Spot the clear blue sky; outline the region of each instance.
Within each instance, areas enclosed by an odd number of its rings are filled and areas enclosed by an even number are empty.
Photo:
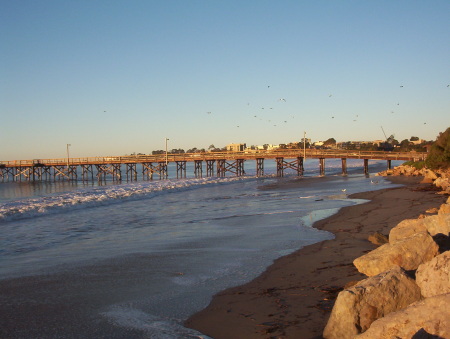
[[[388,137],[392,133],[400,141],[413,135],[431,141],[450,124],[450,0],[422,1],[320,1],[166,0],[128,1],[0,0],[0,130],[2,141],[0,160],[65,157],[68,143],[72,157],[119,155],[165,149],[165,137],[169,138],[169,148],[222,147],[231,142],[242,142],[250,145],[287,143],[301,140],[304,130],[315,142],[333,137],[338,141],[383,139],[382,125]]]

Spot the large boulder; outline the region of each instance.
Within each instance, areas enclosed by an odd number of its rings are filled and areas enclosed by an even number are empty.
[[[438,214],[450,214],[450,202],[448,202],[446,203],[441,205],[438,211]],[[450,198],[449,199],[450,201]]]
[[[438,254],[439,247],[434,241],[432,237],[426,232],[422,232],[405,239],[400,240],[393,244],[385,244],[366,254],[354,260],[353,263],[360,272],[368,276],[373,276],[390,269],[398,265],[406,270],[413,270],[417,269],[419,265],[430,260]]]
[[[414,303],[405,309],[391,313],[383,318],[376,320],[367,331],[362,334],[354,337],[358,339],[371,339],[375,338],[380,339],[403,338],[450,338],[450,294],[443,294],[438,296],[428,298]]]
[[[423,219],[421,219],[425,228],[427,229],[428,233],[432,236],[434,236],[438,234],[442,234],[448,236],[449,236],[450,232],[450,214],[446,213],[438,213],[438,215],[435,215],[427,217]]]
[[[398,241],[403,240],[417,233],[426,231],[432,236],[439,234],[443,234],[448,236],[450,232],[450,213],[447,213],[450,208],[446,203],[440,209],[437,215],[428,216],[424,218],[420,219],[406,219],[402,221],[396,226],[390,230],[389,237],[389,243],[393,244]]]
[[[372,322],[379,318],[384,316],[389,313],[406,307],[421,298],[420,290],[415,281],[406,275],[404,270],[397,266],[391,270],[366,279],[351,287],[339,293],[327,324],[323,333],[323,337],[329,339],[338,339],[352,338],[359,333],[363,332],[368,329]]]
[[[416,284],[420,287],[422,296],[427,297],[431,297],[436,295],[450,293],[450,250],[437,256],[428,262],[419,266],[416,272]]]
[[[450,180],[447,178],[438,178],[434,181],[434,185],[437,187],[442,189],[443,190],[447,190],[450,186]]]
[[[424,179],[429,179],[434,181],[435,180],[438,178],[438,175],[433,171],[429,169],[425,169],[423,172]]]
[[[403,220],[390,230],[389,235],[389,243],[392,244],[410,237],[418,233],[427,231],[426,227],[425,227],[423,219],[406,219]]]

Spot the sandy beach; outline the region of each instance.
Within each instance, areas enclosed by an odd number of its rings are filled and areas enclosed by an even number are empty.
[[[405,186],[355,194],[349,198],[368,199],[367,203],[342,208],[337,214],[314,223],[314,227],[334,233],[336,238],[308,246],[277,260],[261,275],[247,284],[222,291],[215,296],[208,307],[194,315],[185,322],[185,326],[198,330],[214,339],[265,338],[322,338],[322,334],[337,294],[345,285],[365,278],[352,264],[354,259],[377,247],[367,240],[370,234],[377,232],[387,235],[390,229],[405,219],[417,218],[431,208],[440,206],[448,197],[438,194],[431,184],[420,184],[421,177],[392,177],[388,180]]]

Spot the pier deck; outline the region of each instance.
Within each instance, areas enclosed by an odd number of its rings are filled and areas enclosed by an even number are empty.
[[[272,151],[213,152],[174,154],[116,156],[98,157],[43,159],[0,161],[0,181],[34,181],[64,179],[73,180],[78,180],[80,175],[82,180],[105,180],[108,176],[115,180],[137,180],[138,171],[136,165],[140,165],[143,179],[152,179],[155,173],[161,178],[168,178],[168,166],[172,163],[176,163],[177,177],[186,177],[186,162],[194,162],[194,173],[196,177],[203,177],[203,161],[206,165],[206,175],[224,177],[228,172],[238,176],[245,175],[244,164],[245,160],[256,160],[256,174],[259,176],[264,174],[264,159],[275,159],[277,164],[277,176],[283,176],[285,169],[295,169],[299,175],[303,175],[303,163],[306,158],[319,160],[320,175],[325,175],[325,159],[342,159],[342,175],[347,173],[347,159],[362,159],[364,163],[364,172],[368,174],[368,160],[386,160],[389,169],[392,160],[411,161],[425,160],[427,154],[416,152],[389,152],[346,150],[285,149]]]

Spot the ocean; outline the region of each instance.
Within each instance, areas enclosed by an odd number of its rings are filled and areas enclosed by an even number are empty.
[[[341,159],[327,160],[325,177],[318,177],[318,159],[306,159],[304,177],[300,178],[286,170],[284,178],[277,178],[275,162],[265,161],[265,177],[255,177],[256,165],[251,161],[245,162],[246,176],[193,178],[193,166],[188,165],[186,179],[176,179],[175,169],[169,163],[169,179],[148,181],[89,183],[67,181],[45,182],[0,182],[0,338],[208,338],[202,334],[182,326],[189,316],[207,306],[214,294],[224,289],[247,282],[259,275],[276,259],[310,244],[333,238],[333,234],[312,228],[313,222],[333,214],[343,207],[364,201],[347,198],[349,194],[391,187],[391,183],[375,176],[376,172],[386,169],[386,161],[369,161],[370,176],[363,175],[363,160],[348,160],[348,176],[341,176]]]

